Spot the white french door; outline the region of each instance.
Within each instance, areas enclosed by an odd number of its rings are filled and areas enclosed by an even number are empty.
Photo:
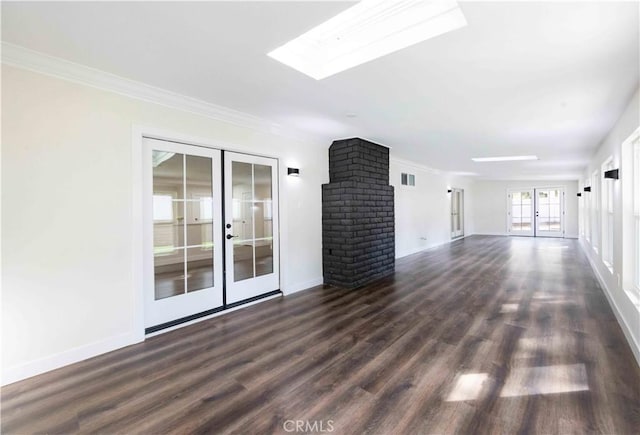
[[[279,289],[278,213],[277,160],[263,157],[229,152],[225,152],[225,224],[226,256],[226,303],[230,304],[254,298]]]
[[[563,208],[564,202],[564,189],[557,187],[549,188],[535,188],[535,220],[536,224],[535,229],[535,235],[538,237],[563,237],[563,222],[564,212]]]
[[[513,189],[508,191],[508,231],[510,235],[543,237],[563,237],[564,233],[564,189],[559,187],[550,187],[548,188],[537,188]]]
[[[143,141],[144,237],[144,292],[145,326],[148,333],[221,310],[232,304],[237,304],[279,290],[277,160],[144,137]]]
[[[452,188],[451,191],[451,238],[456,238],[464,236],[464,192],[462,189]]]
[[[222,248],[221,177],[220,151],[212,149],[146,138],[143,142],[145,205],[144,209],[145,235],[144,257],[145,273],[145,327],[152,327],[223,306]]]
[[[508,191],[508,231],[510,235],[525,236],[534,236],[534,189],[518,189]]]

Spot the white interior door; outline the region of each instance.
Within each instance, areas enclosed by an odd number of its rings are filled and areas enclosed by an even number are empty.
[[[225,227],[225,251],[226,303],[231,304],[257,297],[280,289],[279,274],[278,206],[277,160],[268,158],[230,152],[224,152]]]
[[[146,138],[143,141],[144,175],[144,200],[143,217],[145,224],[144,234],[145,302],[145,327],[150,328],[222,307],[223,303],[222,221],[221,162],[220,151],[212,149]]]
[[[516,189],[508,191],[508,207],[507,218],[508,232],[510,235],[525,236],[534,236],[534,189]]]
[[[564,199],[564,189],[557,187],[552,187],[548,188],[535,188],[535,216],[536,220],[535,233],[536,237],[563,237]]]
[[[464,234],[464,192],[462,189],[452,188],[451,205],[451,237],[453,238],[462,237]]]

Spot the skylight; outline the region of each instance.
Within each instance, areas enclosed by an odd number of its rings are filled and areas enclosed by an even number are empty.
[[[465,26],[466,20],[456,0],[364,0],[269,53],[271,57],[315,79],[319,80],[434,37]]]
[[[538,160],[538,157],[534,155],[526,155],[522,156],[509,156],[493,157],[471,158],[475,162],[492,162],[515,161]]]

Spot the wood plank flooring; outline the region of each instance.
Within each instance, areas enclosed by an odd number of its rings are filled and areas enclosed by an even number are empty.
[[[355,291],[324,287],[269,301],[152,338],[141,343],[2,388],[2,434],[45,433],[233,433],[252,434],[318,432],[345,434],[475,434],[492,433],[587,434],[637,434],[640,429],[640,369],[576,240],[491,237],[473,236],[445,246],[398,260],[396,274]]]

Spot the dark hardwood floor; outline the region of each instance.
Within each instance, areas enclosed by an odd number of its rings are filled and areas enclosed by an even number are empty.
[[[234,433],[251,434],[286,433],[302,420],[301,429],[347,434],[446,434],[450,433],[637,434],[640,429],[640,370],[606,300],[576,240],[491,237],[475,236],[399,260],[395,275],[354,291],[321,287],[250,307],[148,339],[141,343],[2,388],[2,433]]]

